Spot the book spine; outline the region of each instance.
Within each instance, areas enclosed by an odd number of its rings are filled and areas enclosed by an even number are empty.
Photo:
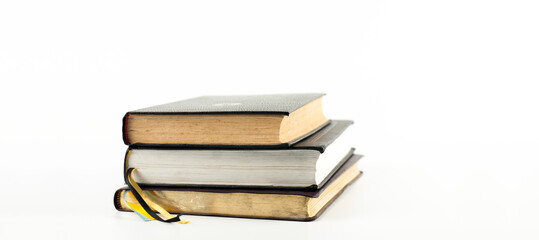
[[[128,164],[128,159],[130,154],[132,150],[129,146],[126,151],[124,159],[124,163],[123,174],[124,180],[127,179],[126,176]],[[128,184],[126,181],[125,184]]]
[[[129,113],[126,113],[123,118],[122,121],[122,136],[124,143],[124,144],[129,145],[129,142],[127,128],[127,122],[129,117]]]
[[[119,211],[127,211],[127,209],[122,208],[121,200],[122,192],[125,190],[121,189],[119,189],[115,191],[114,196],[114,200],[113,198],[114,203],[114,207]]]

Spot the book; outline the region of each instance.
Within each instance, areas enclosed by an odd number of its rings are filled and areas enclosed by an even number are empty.
[[[133,180],[140,185],[181,186],[248,187],[315,188],[320,188],[339,167],[353,154],[352,137],[348,128],[353,121],[341,120],[332,120],[330,124],[298,143],[288,148],[263,148],[239,147],[234,149],[228,148],[207,148],[203,147],[195,148],[152,148],[134,145],[129,147],[125,159],[125,169],[134,168]]]
[[[267,189],[239,188],[214,188],[208,187],[204,188],[182,187],[159,187],[143,188],[144,194],[169,212],[187,215],[203,215],[237,217],[294,220],[307,221],[317,219],[343,191],[361,175],[357,165],[361,155],[352,155],[335,173],[322,188],[315,190]],[[131,211],[126,202],[138,202],[125,186],[117,190],[114,195],[114,207],[120,211]]]
[[[323,115],[321,102],[323,94],[279,94],[275,95],[216,96],[204,96],[141,109],[127,112],[123,119],[123,139],[125,144],[172,145],[260,145],[281,147],[290,145],[304,138],[313,132],[328,124],[328,119]]]

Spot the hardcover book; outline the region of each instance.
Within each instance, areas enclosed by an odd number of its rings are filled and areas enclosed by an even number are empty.
[[[351,132],[346,130],[353,122],[344,120],[333,120],[327,126],[303,140],[288,148],[254,148],[250,147],[242,148],[213,148],[209,149],[201,147],[179,148],[151,148],[134,145],[128,149],[125,159],[125,169],[135,168],[133,175],[134,181],[142,186],[193,186],[236,187],[269,187],[292,188],[320,188],[329,178],[353,153]]]
[[[259,145],[283,147],[290,145],[301,140],[313,132],[328,124],[328,119],[323,115],[321,103],[323,94],[280,94],[276,95],[217,96],[206,96],[150,107],[128,112],[123,119],[123,139],[126,144],[153,145]]]
[[[343,191],[361,175],[357,166],[360,155],[352,155],[327,182],[322,188],[312,191],[307,190],[273,189],[229,188],[158,187],[143,188],[144,193],[156,203],[171,213],[199,215],[278,219],[307,221],[316,219]],[[121,211],[131,211],[128,203],[138,203],[128,188],[123,187],[114,193],[114,206]]]

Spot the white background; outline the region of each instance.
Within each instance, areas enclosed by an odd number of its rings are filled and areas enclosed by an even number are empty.
[[[469,0],[435,1],[369,1],[230,0],[222,1],[8,1],[0,1],[0,239],[87,239],[198,238],[217,239],[323,239],[353,236],[362,239],[539,239],[539,112],[539,6],[537,1],[491,1]],[[356,150],[366,156],[359,164],[365,175],[353,185],[316,222],[300,222],[185,216],[191,223],[187,225],[142,222],[135,214],[117,212],[112,205],[113,192],[122,185],[122,159],[126,148],[121,139],[121,118],[126,111],[201,95],[288,93],[325,91],[324,112],[330,118],[355,120]]]

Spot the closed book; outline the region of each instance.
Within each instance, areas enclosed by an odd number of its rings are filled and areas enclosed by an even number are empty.
[[[147,187],[143,188],[144,193],[156,203],[169,212],[189,215],[204,215],[238,217],[295,220],[307,221],[317,219],[343,191],[361,175],[357,166],[360,155],[352,155],[335,173],[322,188],[314,190],[297,190],[285,189],[221,188],[187,187]],[[130,193],[128,188],[124,187],[117,190],[114,195],[114,206],[121,211],[131,211],[126,201],[133,203],[138,201]]]
[[[316,189],[321,187],[331,176],[354,152],[352,133],[348,128],[353,122],[346,120],[332,120],[329,125],[290,147],[284,148],[258,148],[248,147],[226,148],[185,147],[179,148],[153,148],[145,146],[133,145],[129,147],[125,159],[125,169],[135,168],[133,175],[134,181],[142,186],[202,186],[225,187],[253,187],[308,188]]]
[[[127,112],[123,119],[123,139],[126,144],[153,145],[249,145],[280,146],[288,146],[299,141],[328,123],[328,119],[323,115],[321,102],[323,94],[314,93],[310,94],[247,95],[241,96],[204,96],[141,109]]]

